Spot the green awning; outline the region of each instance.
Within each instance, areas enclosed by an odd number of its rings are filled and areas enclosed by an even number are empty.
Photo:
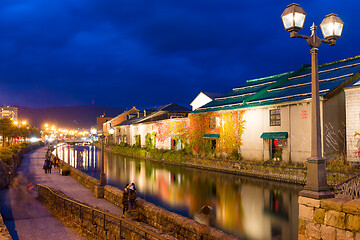
[[[220,136],[220,134],[206,134],[202,136],[204,137],[202,138],[210,139],[208,138],[213,138],[218,139]]]
[[[264,132],[261,136],[261,138],[266,139],[279,139],[288,138],[288,132]]]

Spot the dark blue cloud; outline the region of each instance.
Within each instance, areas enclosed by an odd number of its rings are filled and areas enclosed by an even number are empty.
[[[205,1],[125,0],[121,1],[105,0],[2,0],[0,9],[0,103],[39,107],[48,106],[90,104],[93,99],[97,105],[128,107],[132,106],[147,107],[175,102],[187,106],[200,91],[226,92],[241,84],[246,80],[293,70],[310,61],[309,47],[303,39],[290,39],[288,34],[283,28],[280,17],[282,12],[290,2],[257,0],[251,1],[224,0],[220,1],[211,0]],[[319,62],[322,63],[358,55],[360,47],[356,44],[360,38],[357,13],[360,5],[357,1],[346,0],[342,1],[309,0],[299,2],[308,14],[302,34],[310,34],[309,28],[314,21],[318,26],[327,13],[337,12],[345,23],[343,36],[335,47],[323,45],[319,50]]]

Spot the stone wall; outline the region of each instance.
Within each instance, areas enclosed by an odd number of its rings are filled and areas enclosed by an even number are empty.
[[[105,147],[105,150],[111,152],[122,155],[144,159],[176,166],[186,167],[217,172],[234,174],[243,176],[247,177],[251,177],[258,178],[266,180],[278,181],[297,184],[305,185],[306,181],[306,169],[286,168],[267,166],[267,170],[260,170],[264,166],[252,164],[254,165],[253,169],[249,169],[245,166],[244,168],[241,163],[237,162],[198,158],[191,157],[187,158],[185,162],[174,162],[161,159],[162,160],[151,158],[151,155],[148,153],[147,157],[143,157],[135,154],[127,154],[125,153],[112,151],[110,147]],[[102,148],[98,145],[94,145],[100,148]],[[209,162],[213,162],[210,165]]]
[[[67,168],[68,169],[70,170],[70,175],[77,181],[83,185],[87,188],[94,192],[96,191],[97,187],[100,183],[101,182],[97,179],[92,177],[81,171],[62,161],[61,160],[60,166],[62,170]]]
[[[175,213],[166,210],[156,205],[139,198],[137,198],[136,205],[136,209],[139,213],[140,217],[140,221],[144,222],[152,226],[165,232],[168,232],[175,236],[178,239],[207,239],[211,240],[216,239],[239,239],[236,237],[232,236],[214,228],[201,224],[192,219],[187,218]],[[104,198],[110,202],[117,206],[122,207],[121,201],[122,191],[115,187],[107,185],[105,188]]]
[[[164,209],[151,203],[137,197],[136,208],[139,213],[141,221],[165,232],[171,233],[171,235],[175,235],[177,239],[200,239],[200,238],[209,240],[220,239],[239,239],[214,228],[206,226],[195,221]],[[68,163],[61,162],[61,167],[70,169],[70,175],[81,184],[90,189],[95,193],[100,180],[98,180],[72,167]],[[115,205],[122,208],[121,200],[122,190],[107,184],[104,189],[104,198]]]
[[[298,239],[300,240],[304,239],[331,240],[360,240],[360,199],[351,200],[341,195],[337,195],[337,198],[318,200],[299,196],[299,226]]]
[[[76,229],[83,235],[90,239],[102,240],[107,239],[126,239],[133,240],[144,239],[145,233],[133,227],[136,226],[151,232],[151,230],[144,228],[141,224],[131,220],[121,221],[118,219],[113,218],[100,212],[93,211],[93,209],[78,205],[55,196],[48,188],[39,186],[38,191],[39,200],[49,207],[52,213],[53,214],[72,227]],[[169,240],[175,240],[172,236],[162,234],[158,234],[164,239]],[[52,188],[52,191],[63,197],[67,197],[62,193]],[[148,235],[147,234],[148,239],[157,239]]]

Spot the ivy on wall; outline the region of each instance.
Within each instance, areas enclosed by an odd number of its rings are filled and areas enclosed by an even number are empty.
[[[134,146],[137,147],[141,147],[141,137],[142,136],[138,135],[133,136],[135,137],[135,142]]]
[[[145,139],[145,147],[149,149],[155,149],[156,145],[156,133],[154,132],[150,133],[152,134],[148,133],[146,134]]]
[[[179,136],[176,138],[183,140],[187,138],[189,126],[189,119],[185,118],[181,119],[176,119],[165,121],[159,122],[155,124],[156,133],[156,137],[157,141],[162,142],[166,141],[170,136]]]
[[[160,142],[165,142],[170,136],[177,144],[179,140],[191,149],[195,154],[212,153],[225,153],[228,155],[240,152],[239,148],[242,144],[242,138],[245,120],[243,118],[245,111],[227,111],[225,112],[213,112],[190,114],[188,118],[180,119],[175,119],[168,121],[159,122],[155,124],[156,140]],[[211,139],[205,139],[202,137],[206,134],[220,134],[219,139],[216,139],[216,149],[213,149]]]
[[[243,120],[243,116],[246,111],[234,111],[230,112],[225,112],[221,114],[220,139],[219,137],[219,151],[224,153],[231,154],[235,152],[239,152],[239,148],[242,144],[242,136],[243,134],[245,121]]]
[[[216,148],[215,152],[220,153],[232,154],[239,151],[239,148],[242,144],[242,138],[244,127],[245,120],[243,120],[243,116],[246,111],[232,111],[228,112],[213,112],[194,114],[189,115],[190,123],[189,136],[188,140],[191,147],[198,154],[210,151],[211,147],[210,140],[202,138],[206,134],[220,134],[219,140],[217,138]],[[211,117],[217,119],[217,123],[215,128],[210,128],[210,121]]]

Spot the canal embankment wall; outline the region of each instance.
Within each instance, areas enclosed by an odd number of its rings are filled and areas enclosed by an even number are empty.
[[[274,181],[278,182],[295,184],[303,186],[306,184],[306,174],[307,176],[306,168],[302,167],[288,166],[282,166],[280,163],[273,165],[262,163],[256,163],[245,161],[224,160],[218,159],[208,159],[200,157],[186,157],[181,161],[172,161],[157,155],[153,156],[151,152],[144,149],[139,149],[128,152],[124,152],[118,146],[116,151],[111,147],[105,147],[105,150],[116,154],[158,162],[164,164],[210,171],[236,175],[246,177]],[[336,171],[334,172],[327,172],[328,184],[333,191],[337,184],[343,180],[348,179],[353,173],[349,173]],[[93,145],[99,147],[97,143]]]
[[[68,225],[74,228],[89,239],[99,240],[108,239],[126,239],[130,240],[151,239],[174,240],[176,239],[169,235],[161,233],[156,229],[150,229],[142,223],[131,220],[126,220],[101,211],[96,208],[79,203],[71,199],[59,190],[49,188],[45,186],[39,185],[38,188],[38,192],[39,200],[46,205],[47,205],[53,214]],[[156,234],[151,235],[152,231]]]
[[[298,200],[299,204],[299,224],[298,239],[301,240],[306,239],[329,240],[360,240],[360,199],[355,199],[353,200],[342,196],[338,194],[336,198],[318,200],[300,196]]]
[[[206,240],[225,239],[240,239],[219,230],[199,223],[194,220],[166,210],[154,204],[148,202],[140,198],[137,198],[136,203],[136,209],[139,214],[139,220],[162,231],[170,233],[178,239],[202,239]],[[60,162],[61,169],[68,169],[71,176],[80,183],[93,191],[96,196],[99,180],[86,174],[64,162]],[[118,188],[108,185],[104,186],[104,198],[115,205],[123,208],[121,201],[122,191]]]
[[[276,166],[267,166],[259,164],[250,164],[248,163],[244,164],[240,162],[234,161],[220,160],[212,159],[208,159],[189,157],[188,156],[184,162],[169,161],[165,159],[157,159],[152,157],[150,152],[147,152],[144,156],[137,154],[131,154],[120,152],[111,151],[113,150],[109,147],[105,147],[105,150],[113,153],[131,157],[139,158],[156,162],[183,167],[193,168],[198,169],[230,174],[238,175],[242,176],[282,182],[302,185],[306,185],[306,169],[286,167]]]

